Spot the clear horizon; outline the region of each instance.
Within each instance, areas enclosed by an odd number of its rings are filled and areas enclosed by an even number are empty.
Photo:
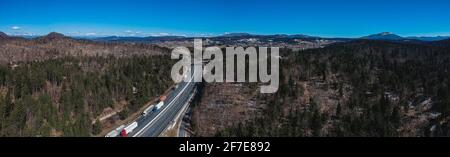
[[[77,35],[65,34],[60,32],[56,32],[54,33],[58,33],[71,37],[91,38],[112,37],[114,36],[119,37],[134,37],[138,38],[151,37],[155,37],[174,36],[195,37],[215,37],[228,34],[239,33],[248,33],[246,32],[233,32],[215,35],[205,35],[189,36],[183,35],[169,34],[165,35],[157,34],[153,34],[138,36],[128,35],[130,36],[124,35],[119,35],[115,34],[109,35]],[[384,32],[379,32],[379,33],[363,35],[364,36],[352,37],[341,37],[323,36],[319,36],[307,34],[250,34],[253,35],[304,35],[316,37],[331,38],[350,38],[348,39],[355,38],[359,38],[367,36],[372,35],[383,33],[386,33]],[[44,36],[54,32],[50,32],[43,34],[13,34],[6,32],[0,30],[0,32],[4,32],[6,34],[10,36],[27,37],[35,37]],[[388,32],[405,38],[412,37],[450,37],[450,35],[444,35],[424,36],[404,36],[397,34],[393,32]]]
[[[433,37],[438,36],[450,36],[450,21],[444,19],[450,19],[449,1],[441,0],[426,1],[422,0],[399,0],[395,1],[381,0],[369,0],[365,1],[347,0],[335,1],[331,0],[305,1],[282,0],[261,2],[254,0],[239,1],[235,0],[228,1],[222,0],[209,1],[203,0],[188,2],[179,0],[149,1],[132,0],[128,1],[120,1],[116,0],[106,1],[101,0],[93,2],[85,0],[69,1],[43,0],[39,1],[3,0],[0,7],[0,30],[10,35],[44,35],[54,31],[70,36],[96,37],[109,36],[124,36],[131,37],[160,36],[174,35],[179,36],[217,36],[228,33],[245,33],[266,35],[273,34],[300,34],[323,37],[333,37],[354,38],[382,32],[390,32],[404,37],[415,36]]]

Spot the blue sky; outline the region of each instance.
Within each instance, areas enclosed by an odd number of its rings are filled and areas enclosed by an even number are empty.
[[[17,0],[0,0],[0,30],[9,34],[45,34],[54,31],[74,36],[80,36],[91,35],[96,36],[109,35],[132,36],[165,35],[180,35],[195,36],[218,35],[230,32],[245,32],[259,34],[304,34],[328,37],[355,37],[387,31],[406,36],[423,36],[450,35],[450,1],[446,0],[316,0],[272,0],[197,0],[193,1],[179,0],[121,0],[62,0],[37,0],[33,1]]]

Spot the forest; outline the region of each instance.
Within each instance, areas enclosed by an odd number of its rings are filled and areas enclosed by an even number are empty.
[[[0,136],[24,136],[28,137],[65,136],[93,136],[99,134],[102,128],[101,124],[97,119],[106,107],[114,108],[120,102],[126,102],[125,106],[119,114],[122,119],[126,118],[129,114],[135,112],[150,99],[157,97],[173,84],[169,74],[171,66],[174,62],[167,55],[147,56],[135,56],[125,57],[105,56],[99,57],[64,57],[42,61],[22,62],[11,65],[0,65]]]
[[[231,127],[217,132],[216,136],[258,137],[263,136],[287,137],[294,136],[362,136],[366,137],[405,136],[450,136],[448,112],[449,114],[450,108],[450,48],[446,46],[433,46],[420,44],[391,42],[385,41],[358,40],[345,43],[338,43],[322,48],[294,52],[284,49],[281,53],[283,57],[281,61],[280,91],[272,95],[259,94],[258,98],[268,104],[261,116],[256,116],[250,120],[236,123]],[[314,96],[310,91],[319,91],[318,96]]]

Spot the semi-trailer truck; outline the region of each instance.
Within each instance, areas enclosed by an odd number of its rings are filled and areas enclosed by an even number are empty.
[[[164,102],[162,101],[158,103],[153,109],[153,111],[158,111],[164,104]]]
[[[105,137],[115,137],[119,136],[121,132],[125,127],[125,125],[122,125],[120,126],[114,130],[113,130],[106,135]]]
[[[134,122],[130,124],[124,128],[121,132],[121,136],[123,137],[127,137],[129,133],[130,133],[135,129],[138,127],[138,123],[136,122]]]
[[[165,95],[161,95],[163,96],[160,96],[160,101],[165,101],[167,97]]]
[[[156,105],[155,106],[153,109],[153,111],[157,111],[164,105],[164,101],[165,101],[167,97],[164,95],[163,94],[160,98],[160,102]]]
[[[142,114],[142,116],[146,116],[147,114],[151,112],[155,105],[151,105],[145,109]]]

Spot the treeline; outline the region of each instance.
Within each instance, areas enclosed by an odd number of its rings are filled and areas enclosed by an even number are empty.
[[[231,128],[218,132],[216,136],[411,136],[404,133],[405,125],[409,122],[406,114],[412,105],[417,105],[429,98],[432,100],[432,107],[424,111],[418,111],[413,117],[426,112],[441,113],[439,120],[430,120],[428,124],[419,128],[408,128],[419,130],[413,136],[449,136],[448,115],[450,108],[450,51],[449,47],[444,47],[362,40],[333,45],[319,49],[314,49],[298,52],[281,52],[284,56],[281,62],[281,84],[278,93],[271,95],[264,95],[260,97],[269,103],[268,107],[264,112],[262,117],[255,117],[252,121],[238,123]],[[292,107],[296,98],[303,96],[303,88],[296,83],[301,81],[318,81],[322,83],[324,88],[336,91],[338,102],[332,113],[323,113],[318,111],[315,100],[311,100],[309,104],[296,106],[309,106],[305,108]],[[429,131],[432,125],[436,126],[434,131]],[[284,112],[287,108],[290,112]]]
[[[101,125],[95,120],[105,108],[112,107],[121,101],[128,103],[121,114],[121,118],[126,118],[128,114],[136,111],[148,100],[161,94],[172,84],[170,77],[170,69],[174,62],[168,56],[162,55],[160,56],[137,56],[122,58],[112,57],[68,57],[44,61],[26,62],[11,66],[0,65],[0,136],[89,136],[97,134],[101,131]]]

